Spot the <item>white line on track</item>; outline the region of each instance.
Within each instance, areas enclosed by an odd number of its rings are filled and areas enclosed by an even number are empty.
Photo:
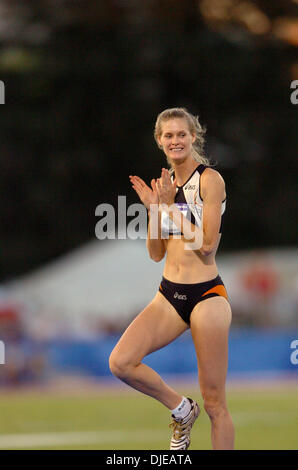
[[[49,447],[56,446],[75,445],[98,444],[133,441],[141,442],[145,443],[147,439],[153,440],[163,439],[167,438],[166,432],[145,429],[147,430],[129,431],[130,430],[121,431],[107,431],[103,432],[97,431],[67,432],[38,433],[22,434],[14,434],[0,435],[0,449]]]
[[[57,432],[17,434],[0,434],[0,449],[7,449],[51,447],[61,447],[69,445],[86,445],[95,444],[100,445],[105,444],[130,442],[134,441],[136,442],[157,441],[163,440],[166,442],[170,435],[165,426],[165,430],[149,429],[127,430],[86,431],[74,432]],[[295,413],[274,411],[252,412],[244,412],[232,413],[232,417],[236,427],[244,427],[252,424],[256,425],[261,424],[276,426],[286,422],[288,423],[297,420]],[[195,430],[199,432],[199,420]]]

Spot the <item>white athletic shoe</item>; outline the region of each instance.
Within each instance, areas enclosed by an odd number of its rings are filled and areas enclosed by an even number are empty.
[[[188,415],[184,418],[179,420],[175,418],[172,414],[172,420],[169,426],[173,429],[173,434],[171,440],[170,446],[170,450],[187,450],[190,444],[190,432],[195,421],[198,417],[200,413],[200,409],[197,403],[188,397],[191,405],[191,409]]]

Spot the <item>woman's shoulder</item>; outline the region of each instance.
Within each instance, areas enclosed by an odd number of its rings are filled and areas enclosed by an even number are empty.
[[[201,176],[201,183],[202,193],[207,190],[213,187],[216,191],[220,192],[225,191],[225,183],[223,178],[219,171],[215,169],[207,166]]]
[[[202,178],[202,183],[204,179],[206,182],[213,183],[224,183],[224,180],[222,176],[219,171],[211,167],[206,166],[201,176]]]

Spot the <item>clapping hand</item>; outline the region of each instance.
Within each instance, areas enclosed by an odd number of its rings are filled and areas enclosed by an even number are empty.
[[[140,177],[136,176],[132,176],[130,175],[129,177],[132,184],[133,189],[135,190],[139,197],[141,201],[149,211],[150,205],[153,204],[158,204],[159,201],[158,196],[155,178],[151,180],[151,189]]]
[[[163,168],[161,174],[161,178],[157,179],[156,185],[159,202],[162,204],[166,204],[169,206],[173,204],[175,199],[177,182],[176,183],[176,179],[172,182],[169,171],[168,170]]]

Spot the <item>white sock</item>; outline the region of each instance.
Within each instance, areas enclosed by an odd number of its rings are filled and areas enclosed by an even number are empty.
[[[174,409],[169,411],[171,411],[171,412],[174,416],[176,418],[182,419],[186,417],[189,413],[191,409],[191,405],[189,400],[185,397],[183,396],[182,400],[178,406]]]

